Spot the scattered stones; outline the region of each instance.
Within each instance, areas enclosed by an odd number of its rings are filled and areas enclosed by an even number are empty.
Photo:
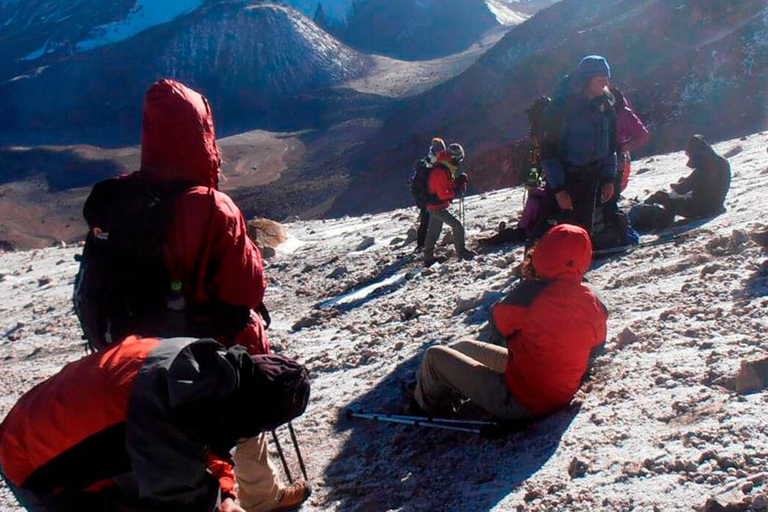
[[[703,507],[699,508],[699,512],[747,512],[750,507],[749,501],[741,490],[737,488],[733,488],[724,491],[713,497],[708,500]]]
[[[364,238],[362,242],[357,246],[355,250],[358,251],[362,251],[371,247],[376,244],[375,243],[375,238],[369,236]]]

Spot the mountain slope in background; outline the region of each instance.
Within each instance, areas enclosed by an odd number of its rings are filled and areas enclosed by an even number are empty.
[[[764,0],[746,0],[735,3],[712,0],[696,0],[682,4],[656,0],[566,0],[542,11],[525,23],[512,29],[491,51],[460,76],[413,100],[387,122],[373,145],[364,149],[354,167],[367,170],[334,205],[333,214],[381,210],[411,200],[403,187],[411,162],[425,150],[430,137],[439,134],[465,143],[469,151],[469,166],[476,191],[517,183],[527,155],[527,145],[512,143],[527,134],[524,110],[537,96],[553,93],[561,77],[570,71],[584,54],[604,54],[612,64],[614,82],[626,91],[636,110],[653,131],[647,153],[679,148],[692,133],[700,132],[715,140],[768,127],[768,9]]]
[[[213,5],[145,31],[126,41],[101,47],[40,68],[32,75],[0,85],[0,115],[7,121],[0,131],[13,133],[25,129],[40,131],[56,142],[66,138],[67,132],[95,132],[100,135],[116,129],[121,131],[115,137],[135,142],[139,123],[142,96],[147,87],[160,77],[173,76],[202,91],[209,97],[221,120],[236,122],[238,118],[257,118],[283,100],[309,92],[317,92],[362,75],[370,66],[369,58],[347,47],[319,28],[302,14],[290,7],[273,4],[245,4],[236,2]],[[316,116],[317,112],[307,112],[307,116]]]

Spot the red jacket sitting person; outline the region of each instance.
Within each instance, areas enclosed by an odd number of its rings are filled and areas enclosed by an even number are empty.
[[[589,235],[582,227],[562,224],[551,229],[540,241],[533,254],[533,265],[541,281],[524,280],[502,301],[493,306],[491,322],[507,343],[507,348],[471,340],[459,341],[448,346],[433,346],[427,350],[417,375],[415,398],[420,407],[431,412],[438,412],[449,406],[456,392],[495,416],[506,419],[524,419],[548,414],[568,404],[576,392],[588,368],[591,357],[598,352],[606,338],[607,310],[595,293],[580,282],[591,263],[592,249]]]

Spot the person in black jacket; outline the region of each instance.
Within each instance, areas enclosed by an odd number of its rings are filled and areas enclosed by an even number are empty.
[[[687,167],[694,169],[691,174],[670,185],[671,191],[658,191],[649,197],[644,204],[634,208],[630,215],[633,226],[641,230],[660,229],[669,226],[677,215],[690,219],[696,219],[716,215],[724,211],[724,202],[730,187],[731,171],[729,162],[715,151],[703,136],[698,134],[691,137],[684,152],[688,158]]]

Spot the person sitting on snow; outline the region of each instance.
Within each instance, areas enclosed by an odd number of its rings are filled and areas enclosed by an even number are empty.
[[[444,258],[435,258],[434,250],[444,222],[452,228],[454,245],[458,259],[472,259],[477,253],[467,249],[465,243],[465,230],[460,220],[455,217],[448,209],[452,200],[459,195],[466,192],[468,181],[467,175],[459,170],[459,166],[465,157],[464,149],[460,144],[454,143],[449,145],[448,150],[438,153],[436,162],[429,176],[428,188],[431,196],[426,206],[430,216],[429,225],[424,246],[424,265],[429,266],[438,261],[444,261]]]
[[[724,202],[730,187],[731,171],[729,162],[717,153],[702,135],[694,135],[687,144],[684,152],[688,158],[687,166],[693,169],[692,173],[670,186],[671,191],[658,191],[648,198],[643,204],[633,208],[630,214],[632,225],[638,230],[662,229],[671,225],[676,215],[691,219],[703,218],[716,215],[724,211]]]
[[[521,216],[514,228],[508,228],[504,222],[499,227],[499,232],[494,236],[479,240],[480,244],[493,246],[508,243],[521,243],[533,238],[536,236],[539,221],[544,202],[546,198],[546,193],[544,188],[538,184],[530,184],[526,183],[525,186],[528,191],[528,196]]]
[[[582,283],[583,274],[591,267],[592,247],[588,232],[577,225],[560,224],[547,232],[536,247],[532,255],[533,265],[541,280],[524,280],[503,300],[492,306],[491,321],[498,334],[506,340],[507,348],[472,340],[462,340],[447,346],[433,346],[426,351],[418,372],[414,396],[419,407],[435,415],[448,410],[457,396],[466,398],[492,415],[509,420],[529,419],[549,414],[567,405],[574,396],[594,357],[601,351],[606,337],[608,311],[596,294]]]
[[[307,406],[310,387],[306,367],[277,354],[250,356],[243,346],[228,349],[213,340],[189,338],[160,339],[131,336],[120,343],[68,364],[58,373],[27,392],[10,411],[0,427],[0,472],[22,507],[38,512],[148,512],[153,511],[244,512],[237,503],[230,453],[239,439],[251,438],[300,416]]]

